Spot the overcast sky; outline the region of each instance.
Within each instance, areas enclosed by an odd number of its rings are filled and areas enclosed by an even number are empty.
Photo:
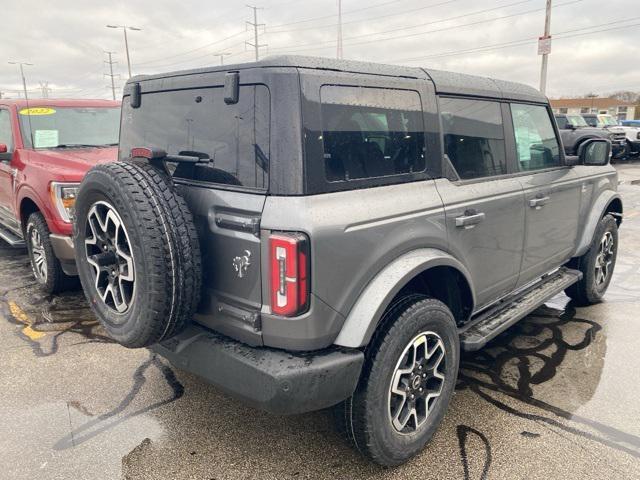
[[[17,67],[6,61],[23,61],[35,64],[24,68],[30,95],[40,96],[39,82],[48,82],[53,97],[110,98],[104,50],[114,51],[115,73],[120,74],[117,85],[121,86],[128,76],[122,31],[105,28],[106,24],[129,25],[143,29],[128,32],[133,74],[152,73],[206,66],[220,63],[215,53],[226,52],[225,63],[253,61],[254,51],[245,47],[245,41],[253,41],[253,30],[245,28],[245,21],[253,19],[253,12],[242,2],[211,0],[108,0],[1,0],[3,24],[0,46],[0,92],[15,98],[22,87]],[[342,0],[344,58],[436,68],[519,81],[538,87],[540,66],[536,38],[543,33],[545,0]],[[549,63],[548,92],[550,96],[576,96],[592,91],[602,94],[619,90],[640,90],[640,0],[553,0],[551,31],[555,39]],[[263,10],[258,10],[258,21],[266,25],[260,29],[261,56],[289,53],[336,57],[337,0],[253,0]]]

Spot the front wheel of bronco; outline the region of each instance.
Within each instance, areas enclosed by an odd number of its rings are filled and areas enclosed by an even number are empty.
[[[572,259],[569,263],[570,267],[581,271],[583,275],[582,279],[565,290],[566,294],[579,306],[585,306],[597,303],[601,301],[610,283],[615,266],[618,246],[618,228],[616,220],[610,215],[605,215],[597,225],[592,242],[589,249],[583,256]]]
[[[395,304],[387,313],[380,328],[367,349],[364,369],[358,386],[353,396],[338,406],[336,410],[340,428],[359,451],[377,463],[386,466],[395,466],[403,463],[421,451],[435,433],[445,414],[454,390],[459,364],[459,341],[455,321],[449,309],[440,301],[422,296],[412,295]]]

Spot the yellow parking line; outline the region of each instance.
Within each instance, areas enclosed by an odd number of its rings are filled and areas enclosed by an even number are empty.
[[[32,329],[30,320],[26,313],[13,301],[9,301],[9,305],[10,311],[13,317],[18,321],[27,325],[22,329],[22,333],[32,340],[36,340],[41,338],[45,336],[45,333],[36,331],[37,330]]]

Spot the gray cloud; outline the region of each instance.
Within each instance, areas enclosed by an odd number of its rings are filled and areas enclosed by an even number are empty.
[[[39,96],[38,81],[48,81],[53,96],[109,98],[104,50],[116,51],[118,86],[127,78],[122,32],[105,28],[105,24],[130,24],[144,29],[129,35],[134,73],[152,73],[218,64],[217,52],[229,52],[227,63],[253,60],[253,51],[245,48],[244,41],[253,39],[244,22],[252,16],[243,3],[216,0],[180,2],[167,0],[113,1],[109,2],[60,0],[3,0],[3,27],[0,45],[0,90],[16,97],[21,85],[17,68],[7,60],[29,61],[35,65],[25,69],[29,88],[34,96]],[[538,86],[540,62],[535,40],[543,30],[545,0],[343,0],[344,58],[430,67],[497,77]],[[582,94],[591,90],[603,94],[623,89],[640,90],[640,6],[638,0],[555,0],[552,21],[553,51],[550,57],[548,92],[552,96]],[[265,0],[260,2],[259,21],[267,24],[259,40],[269,45],[261,50],[262,55],[288,53],[327,56],[336,55],[336,0]]]

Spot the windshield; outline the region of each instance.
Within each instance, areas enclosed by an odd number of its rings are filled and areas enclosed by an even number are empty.
[[[608,115],[599,115],[598,120],[605,126],[615,126],[619,124],[617,122],[612,116]]]
[[[25,147],[34,149],[85,147],[117,145],[118,141],[120,117],[120,107],[31,107],[18,110],[23,140]]]
[[[575,127],[587,127],[588,125],[582,116],[578,115],[567,115],[567,119],[568,123]]]

